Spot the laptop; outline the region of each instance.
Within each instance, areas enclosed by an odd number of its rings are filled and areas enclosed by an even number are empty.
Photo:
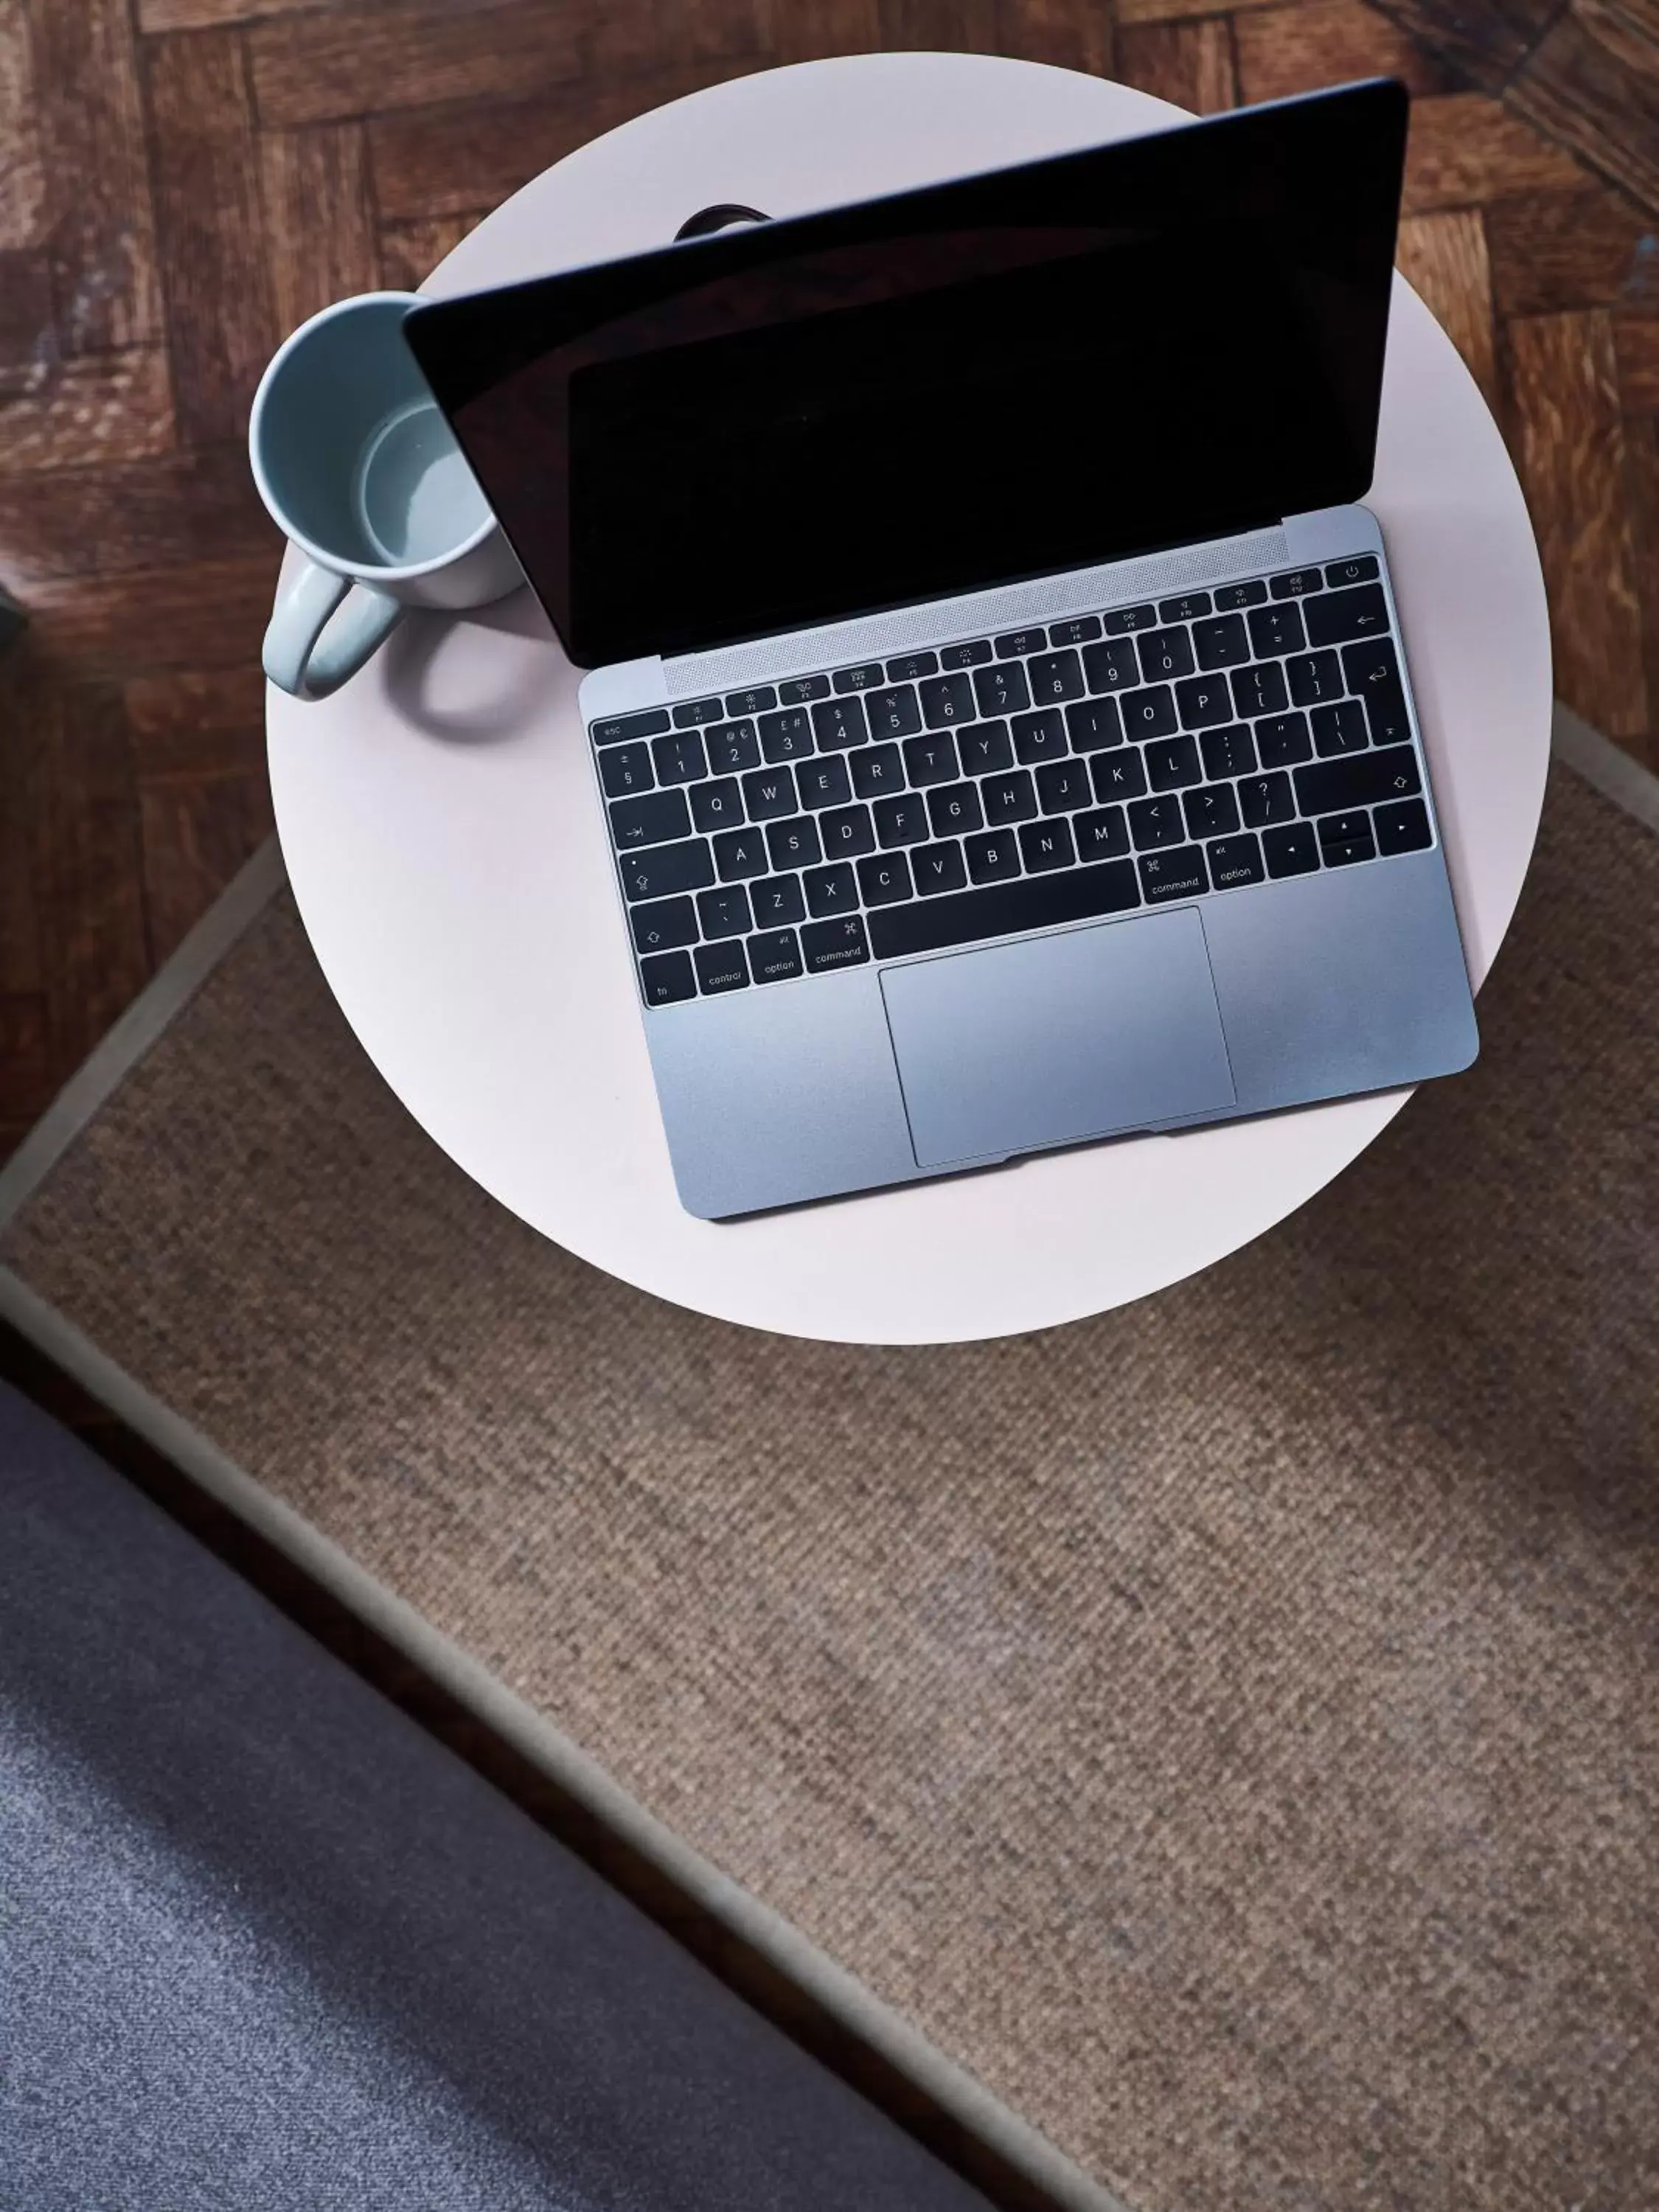
[[[1476,1054],[1474,1014],[1381,531],[1362,501],[1372,477],[1408,101],[1401,86],[1377,80],[788,220],[767,221],[410,313],[407,337],[572,660],[617,898],[592,924],[626,945],[681,1202],[714,1219],[999,1164],[1047,1149],[1254,1115],[1447,1074]]]

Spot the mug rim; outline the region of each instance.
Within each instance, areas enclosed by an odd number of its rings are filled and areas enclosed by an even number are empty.
[[[393,289],[379,289],[349,296],[329,305],[299,325],[279,345],[264,369],[252,404],[248,433],[248,462],[263,504],[287,539],[315,563],[336,574],[357,580],[371,586],[414,581],[452,566],[477,550],[501,526],[492,510],[466,538],[445,552],[418,562],[393,564],[346,561],[330,552],[286,519],[265,471],[260,452],[263,418],[274,380],[291,354],[318,326],[372,303],[403,302],[407,309],[423,303],[422,294]]]

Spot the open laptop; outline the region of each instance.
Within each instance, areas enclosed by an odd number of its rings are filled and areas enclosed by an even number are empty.
[[[410,313],[407,337],[562,640],[586,675],[580,696],[619,898],[594,927],[626,933],[678,1193],[691,1212],[714,1218],[1001,1162],[1036,1150],[1253,1114],[1450,1073],[1476,1054],[1474,1012],[1379,527],[1358,501],[1372,474],[1407,107],[1398,84],[1376,81],[836,210],[737,229]]]

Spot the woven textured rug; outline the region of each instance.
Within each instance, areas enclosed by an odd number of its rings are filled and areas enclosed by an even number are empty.
[[[564,1255],[497,1208],[431,1147],[364,1062],[320,980],[286,894],[268,904],[9,1222],[0,1257],[25,1286],[602,1766],[621,1788],[1075,2162],[1077,2202],[1099,2184],[1141,2212],[1313,2212],[1313,2208],[1633,2208],[1659,2199],[1659,1214],[1656,1211],[1659,840],[1559,766],[1523,908],[1480,1006],[1486,1049],[1470,1075],[1426,1089],[1354,1169],[1290,1223],[1193,1282],[1095,1322],[992,1346],[894,1352],[769,1340],[658,1304]]]

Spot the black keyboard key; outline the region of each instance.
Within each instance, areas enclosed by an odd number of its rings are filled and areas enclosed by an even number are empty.
[[[937,654],[931,651],[919,651],[886,661],[885,671],[889,683],[913,682],[936,674],[939,665]]]
[[[769,684],[744,689],[726,696],[725,702],[726,711],[728,716],[736,717],[752,716],[777,706],[775,689]]]
[[[697,895],[696,906],[702,934],[706,939],[714,939],[748,933],[753,925],[747,893],[741,884],[706,890]]]
[[[1044,650],[1047,641],[1045,631],[1041,628],[1026,628],[1015,632],[997,636],[994,641],[998,659],[1020,659]]]
[[[1380,583],[1373,582],[1322,596],[1309,602],[1305,610],[1309,640],[1316,646],[1386,635],[1389,628],[1387,605]]]
[[[1285,768],[1312,759],[1312,747],[1306,714],[1289,712],[1257,723],[1255,733],[1257,751],[1262,768]]]
[[[1209,592],[1198,591],[1159,601],[1158,609],[1159,621],[1165,623],[1188,623],[1212,613],[1212,603]]]
[[[1012,829],[967,838],[964,849],[972,881],[976,885],[1016,879],[1022,873],[1016,832]]]
[[[820,817],[825,858],[830,862],[850,859],[874,850],[875,836],[870,807],[857,804],[825,811]]]
[[[1018,831],[1026,872],[1036,875],[1075,866],[1077,857],[1068,823],[1063,817],[1026,824]]]
[[[1126,736],[1138,742],[1164,737],[1176,730],[1177,720],[1173,694],[1170,686],[1162,685],[1123,695],[1120,703]]]
[[[635,947],[643,955],[696,944],[700,933],[695,906],[689,896],[677,896],[636,907],[630,913],[629,919]]]
[[[609,809],[613,842],[619,850],[656,844],[690,836],[692,828],[684,793],[676,790],[647,793],[636,798],[613,802]]]
[[[794,777],[787,765],[751,772],[742,779],[743,799],[750,818],[756,822],[782,818],[796,813],[803,802],[797,799]],[[820,764],[815,759],[803,767],[802,775],[811,775]]]
[[[652,709],[623,716],[601,719],[592,726],[591,735],[595,744],[600,747],[628,740],[647,738],[667,731],[670,726],[669,715],[663,709]]]
[[[1288,705],[1284,671],[1276,662],[1264,662],[1233,671],[1231,680],[1235,705],[1239,716],[1252,718],[1279,713]]]
[[[1079,862],[1089,863],[1122,856],[1129,853],[1130,842],[1126,815],[1121,805],[1111,805],[1075,817],[1073,824]]]
[[[666,786],[701,780],[708,773],[701,736],[694,731],[671,734],[656,738],[652,744],[653,763],[659,784]]]
[[[930,729],[973,722],[978,716],[970,676],[960,672],[926,681],[919,688],[924,720]]]
[[[1269,593],[1272,599],[1281,600],[1303,597],[1323,590],[1323,577],[1320,568],[1311,567],[1284,573],[1269,579]]]
[[[848,757],[854,790],[858,798],[867,800],[898,793],[904,788],[906,780],[901,752],[896,744],[886,743],[853,752]]]
[[[1060,872],[890,908],[870,917],[870,936],[878,957],[883,959],[1080,921],[1130,909],[1140,903],[1133,864],[1122,860],[1114,865]]]
[[[1006,721],[994,720],[963,730],[958,742],[963,772],[976,776],[1004,771],[1013,765],[1013,749]]]
[[[705,834],[739,827],[745,817],[738,784],[735,779],[727,778],[693,787],[690,792],[690,809],[696,828]]]
[[[707,995],[715,995],[749,987],[750,979],[744,948],[739,941],[697,945],[691,955],[701,994]]]
[[[1344,696],[1345,684],[1336,653],[1328,650],[1308,653],[1289,660],[1286,669],[1291,697],[1297,707],[1307,708]]]
[[[981,640],[958,643],[941,649],[939,654],[940,664],[945,670],[967,669],[989,661],[992,658],[992,647],[989,641]]]
[[[1394,644],[1385,637],[1344,647],[1340,656],[1348,692],[1363,698],[1373,744],[1381,745],[1406,742],[1411,733]]]
[[[923,842],[936,833],[929,824],[927,800],[919,793],[910,793],[876,802],[873,811],[878,842],[885,850]]]
[[[1145,631],[1155,626],[1158,619],[1156,607],[1151,605],[1139,605],[1108,613],[1103,618],[1104,632],[1109,637]]]
[[[1001,663],[974,670],[972,679],[980,716],[989,719],[1024,709],[1031,704],[1024,665],[1016,661]]]
[[[871,732],[874,738],[894,738],[914,733],[921,728],[921,718],[915,687],[906,684],[872,691],[865,700]]]
[[[808,909],[815,918],[824,918],[850,912],[858,907],[856,882],[851,863],[842,863],[808,872],[803,880]]]
[[[1243,819],[1247,827],[1255,830],[1292,821],[1297,810],[1289,775],[1281,770],[1245,778],[1238,787]]]
[[[675,951],[641,960],[640,971],[643,993],[647,1006],[662,1006],[693,998],[696,995],[696,979],[690,957],[684,951]]]
[[[1312,823],[1306,821],[1264,830],[1261,842],[1269,877],[1279,878],[1316,872],[1321,865]]]
[[[1193,626],[1192,635],[1200,668],[1210,671],[1244,663],[1253,656],[1243,618],[1237,613],[1227,613],[1200,620]]]
[[[700,838],[682,842],[659,845],[641,852],[629,852],[619,857],[627,899],[631,902],[700,889],[714,883],[714,869],[708,844]]]
[[[1093,795],[1086,762],[1073,759],[1048,763],[1036,769],[1035,778],[1040,809],[1043,815],[1069,813],[1093,804]]]
[[[672,721],[675,729],[684,730],[723,720],[726,712],[722,700],[715,697],[678,705],[672,708]]]
[[[1146,747],[1144,754],[1150,786],[1154,792],[1165,791],[1200,782],[1202,776],[1198,743],[1194,736],[1184,733],[1179,737],[1160,741]]]
[[[1316,754],[1322,758],[1369,750],[1369,736],[1361,702],[1353,699],[1314,708],[1310,717]]]
[[[824,751],[845,749],[868,742],[869,733],[863,702],[858,696],[825,701],[813,706],[811,711],[818,748]]]
[[[941,838],[962,836],[982,827],[984,819],[978,787],[969,781],[934,788],[928,795],[928,805],[934,836]]]
[[[1145,763],[1138,750],[1126,749],[1118,754],[1097,756],[1090,765],[1096,796],[1101,802],[1122,801],[1144,795],[1147,789]]]
[[[1398,685],[1378,684],[1366,689],[1360,702],[1364,708],[1372,744],[1380,747],[1409,742],[1412,734],[1403,693]]]
[[[1175,849],[1143,855],[1138,862],[1144,898],[1150,904],[1199,896],[1210,889],[1203,848],[1194,844]]]
[[[933,844],[913,852],[910,857],[914,880],[918,896],[929,896],[963,888],[968,879],[962,847],[955,842]]]
[[[1189,834],[1196,838],[1222,837],[1240,829],[1240,821],[1237,801],[1231,784],[1211,784],[1185,793],[1183,805]]]
[[[1218,588],[1212,593],[1217,612],[1246,609],[1261,604],[1267,597],[1267,587],[1261,581],[1250,580]]]
[[[770,867],[763,831],[757,827],[718,835],[713,841],[714,855],[720,882],[742,880],[766,874]]]
[[[1207,848],[1207,861],[1212,885],[1218,890],[1264,881],[1267,876],[1259,841],[1254,835],[1243,834],[1218,840]]]
[[[1379,854],[1389,855],[1428,848],[1432,841],[1427,811],[1421,799],[1413,799],[1375,808],[1372,818]]]
[[[857,866],[860,890],[866,907],[878,907],[911,898],[915,895],[908,863],[902,852],[894,852],[860,860]]]
[[[1343,646],[1340,656],[1349,690],[1361,695],[1375,685],[1385,684],[1399,686],[1400,678],[1395,645],[1390,638],[1381,637]]]
[[[1139,653],[1144,678],[1149,684],[1191,674],[1194,666],[1193,647],[1187,630],[1183,629],[1160,629],[1143,634],[1139,641]]]
[[[780,684],[778,687],[780,704],[787,707],[804,704],[828,697],[830,689],[828,677],[815,675]]]
[[[1392,801],[1421,793],[1421,779],[1414,753],[1392,749],[1381,752],[1371,750],[1347,758],[1319,763],[1296,770],[1295,781],[1300,811],[1307,815],[1319,815]]]
[[[747,945],[748,961],[753,979],[757,985],[799,977],[805,972],[799,940],[793,927],[752,936]]]
[[[834,691],[838,695],[856,692],[881,684],[884,679],[884,670],[879,662],[848,667],[834,672],[831,681]]]
[[[1014,717],[1011,726],[1017,759],[1024,765],[1034,765],[1065,756],[1069,747],[1063,716],[1058,708],[1048,708]]]
[[[761,754],[754,722],[747,720],[713,726],[704,733],[711,772],[717,774],[734,774],[760,766]]]
[[[780,927],[798,923],[804,918],[805,906],[800,878],[794,875],[781,875],[755,882],[750,887],[750,896],[757,925],[763,928]]]
[[[1141,680],[1137,656],[1132,641],[1107,642],[1085,649],[1082,658],[1088,690],[1097,695],[1138,686]]]
[[[1327,868],[1356,864],[1378,857],[1368,814],[1359,813],[1323,817],[1316,824],[1322,861]]]
[[[1230,722],[1234,717],[1234,705],[1224,674],[1218,673],[1192,678],[1176,685],[1176,696],[1182,727],[1191,730]]]
[[[847,762],[838,755],[830,755],[801,765],[796,772],[802,807],[815,811],[847,804],[852,796]]]
[[[1116,700],[1109,696],[1080,702],[1066,708],[1066,728],[1073,752],[1082,753],[1118,745],[1124,743],[1120,708]]]
[[[799,932],[804,962],[809,973],[823,973],[868,962],[870,952],[864,924],[859,915],[852,914],[842,919],[809,924]]]
[[[1249,729],[1242,724],[1232,724],[1222,728],[1204,732],[1199,739],[1206,775],[1212,781],[1237,777],[1248,774],[1256,767],[1255,753]]]
[[[1081,699],[1085,686],[1079,656],[1074,650],[1068,649],[1039,655],[1030,661],[1028,672],[1033,698],[1040,702],[1066,702]]]
[[[1188,836],[1177,797],[1150,798],[1131,804],[1127,809],[1128,823],[1137,851],[1175,847],[1182,843]]]
[[[619,798],[651,790],[654,782],[648,747],[642,742],[620,744],[600,755],[601,783],[609,798]]]
[[[1102,634],[1102,626],[1098,617],[1085,616],[1051,624],[1048,632],[1048,641],[1053,647],[1079,647],[1098,639]]]
[[[1328,587],[1337,588],[1376,579],[1379,574],[1379,564],[1375,556],[1354,556],[1345,561],[1327,565],[1324,571],[1325,582]]]
[[[1306,642],[1301,607],[1294,601],[1255,608],[1247,617],[1255,658],[1262,659],[1279,657],[1303,650]]]
[[[1034,817],[1037,810],[1031,775],[1021,769],[1004,775],[988,778],[981,785],[981,799],[988,823],[994,828]]]
[[[912,786],[918,788],[957,780],[961,773],[955,742],[948,731],[913,738],[904,744],[902,752],[908,777]]]
[[[803,708],[798,708],[762,715],[759,724],[759,734],[765,759],[770,763],[809,757],[816,749],[809,714]]]
[[[766,831],[767,846],[772,866],[781,872],[817,864],[823,856],[817,820],[809,816],[799,816],[770,823]]]

